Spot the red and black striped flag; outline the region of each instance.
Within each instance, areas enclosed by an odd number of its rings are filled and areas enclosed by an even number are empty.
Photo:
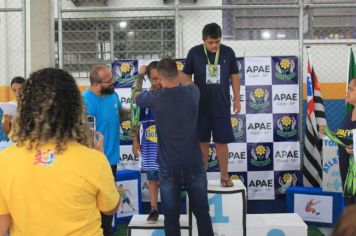
[[[308,186],[319,187],[322,185],[322,138],[319,132],[320,126],[326,126],[325,110],[318,80],[314,70],[310,64],[310,60],[308,60],[307,75],[307,113],[305,134],[304,143],[304,147],[303,152],[304,152],[303,175],[303,182],[304,186]]]

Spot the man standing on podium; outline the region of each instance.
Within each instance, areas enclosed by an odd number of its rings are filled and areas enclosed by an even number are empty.
[[[203,43],[192,48],[188,53],[186,62],[183,70],[186,80],[191,81],[194,73],[194,82],[198,87],[200,91],[200,98],[198,124],[197,128],[199,135],[201,149],[204,156],[205,165],[208,166],[209,150],[209,145],[212,135],[216,148],[220,171],[220,181],[222,187],[232,187],[233,183],[229,177],[228,172],[228,148],[227,144],[235,141],[231,124],[230,101],[230,80],[234,96],[233,103],[233,110],[236,115],[240,112],[240,82],[238,74],[238,69],[234,51],[229,47],[221,44],[222,31],[219,25],[215,23],[205,25],[202,32]]]
[[[167,58],[159,61],[157,68],[157,72],[162,86],[161,90],[140,93],[136,98],[136,104],[142,108],[148,108],[152,111],[155,118],[158,140],[158,152],[157,161],[159,165],[159,176],[161,199],[164,216],[164,225],[165,235],[174,236],[180,236],[180,225],[179,221],[180,213],[180,202],[182,187],[186,188],[189,198],[190,206],[197,220],[197,225],[199,236],[213,236],[212,222],[209,213],[209,208],[207,196],[207,177],[202,154],[200,149],[198,135],[196,129],[199,106],[199,98],[200,96],[198,87],[192,83],[182,86],[179,81],[178,72],[175,60]]]

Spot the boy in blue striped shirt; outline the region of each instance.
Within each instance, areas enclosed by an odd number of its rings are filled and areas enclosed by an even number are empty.
[[[149,187],[151,210],[147,219],[147,223],[156,223],[159,215],[157,206],[158,190],[158,180],[159,176],[158,173],[159,167],[156,161],[157,157],[157,135],[155,121],[151,111],[147,108],[137,108],[132,114],[132,119],[133,155],[138,156],[141,152],[141,170],[147,173],[147,179],[149,183]],[[138,78],[135,82],[132,88],[132,101],[142,90],[142,84],[146,73],[151,83],[150,90],[159,90],[161,86],[158,79],[157,72],[157,61],[153,61],[148,66],[144,65],[139,68]],[[141,140],[139,136],[140,124],[142,127]]]

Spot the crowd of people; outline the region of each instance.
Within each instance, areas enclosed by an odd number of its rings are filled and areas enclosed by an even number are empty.
[[[131,119],[132,127],[131,136],[133,140],[132,151],[134,155],[141,157],[142,171],[146,173],[149,184],[151,210],[147,219],[147,223],[156,223],[159,217],[157,198],[160,190],[165,234],[171,236],[180,236],[180,200],[182,188],[187,191],[191,208],[197,220],[198,235],[203,236],[214,236],[209,210],[207,195],[207,170],[210,141],[215,143],[220,171],[220,182],[222,187],[230,187],[234,185],[228,174],[228,143],[233,142],[234,137],[230,119],[230,83],[233,91],[233,110],[236,115],[240,112],[240,84],[234,50],[221,43],[222,32],[219,25],[212,23],[204,26],[202,33],[203,43],[190,49],[182,72],[178,71],[176,61],[170,58],[165,58],[140,67],[137,78],[132,87],[132,109],[124,109],[118,95],[114,90],[114,81],[112,71],[106,65],[96,65],[91,68],[89,77],[90,86],[81,94],[73,77],[62,69],[47,68],[39,70],[31,74],[28,79],[17,77],[12,80],[10,86],[16,97],[17,105],[17,113],[15,117],[8,114],[3,114],[2,129],[14,143],[0,152],[0,236],[11,235],[112,235],[112,226],[113,214],[126,203],[133,209],[127,194],[132,195],[128,190],[115,184],[117,167],[120,154],[120,121]],[[344,184],[349,167],[348,158],[352,152],[352,148],[340,148],[340,172]],[[354,109],[345,119],[342,129],[351,130],[355,128],[356,113]],[[356,106],[356,79],[349,84],[347,101]],[[97,136],[91,135],[87,117],[95,117]],[[335,230],[335,235],[346,235],[344,229],[346,223]],[[142,85],[145,78],[149,79],[151,87],[144,92]],[[154,138],[147,138],[146,132],[155,132]],[[347,195],[348,202],[354,203],[354,196]],[[346,138],[345,142],[352,143],[351,137],[338,137]],[[140,136],[140,127],[143,131]],[[350,213],[346,212],[344,218]]]
[[[217,147],[221,172],[221,186],[226,187],[234,186],[227,173],[227,143],[234,140],[229,116],[230,98],[229,86],[231,81],[235,98],[233,103],[235,112],[240,112],[238,67],[233,62],[235,55],[232,49],[221,44],[221,27],[214,23],[205,26],[202,34],[203,44],[193,48],[189,52],[183,74],[178,71],[175,60],[167,58],[140,67],[138,77],[132,88],[133,109],[124,109],[117,94],[114,90],[114,79],[111,71],[106,65],[96,65],[91,68],[89,77],[90,86],[81,94],[73,77],[67,72],[61,69],[45,68],[32,73],[27,80],[16,76],[11,83],[11,88],[16,96],[18,114],[14,117],[4,113],[2,123],[2,129],[14,143],[0,152],[0,236],[9,235],[111,235],[113,214],[125,203],[131,204],[127,195],[129,191],[115,184],[117,166],[120,154],[120,121],[130,119],[130,114],[132,123],[133,154],[142,158],[142,170],[147,173],[150,192],[151,210],[146,222],[156,223],[159,216],[157,197],[159,188],[161,196],[161,206],[164,216],[165,234],[171,236],[180,235],[179,219],[180,213],[180,199],[182,188],[187,191],[193,213],[196,217],[199,235],[212,236],[213,232],[207,196],[207,178],[206,173],[209,143],[212,136]],[[144,131],[149,127],[155,127],[156,139],[146,139],[144,135],[139,135],[140,125]],[[87,116],[94,117],[97,133],[93,137],[88,124]],[[152,85],[148,91],[142,91],[142,83],[146,75]]]

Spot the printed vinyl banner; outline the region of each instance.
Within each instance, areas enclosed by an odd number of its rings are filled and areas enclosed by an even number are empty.
[[[139,200],[140,202],[138,191],[138,180],[136,179],[134,180],[130,180],[120,181],[116,182],[120,195],[120,202],[119,207],[117,213],[117,218],[129,216],[136,214],[138,214],[139,210]]]
[[[325,223],[332,223],[333,215],[333,200],[332,196],[313,195],[301,194],[295,194],[294,199],[294,211],[299,214],[304,221],[316,222]]]
[[[239,114],[234,114],[231,106],[231,120],[235,141],[229,144],[229,163],[228,170],[231,178],[240,178],[246,186],[249,200],[273,199],[282,197],[289,186],[296,186],[302,184],[300,169],[301,159],[298,128],[299,124],[299,103],[300,99],[298,77],[298,59],[294,56],[276,56],[272,57],[253,57],[237,58],[236,62],[239,69],[240,83],[240,94],[241,110]],[[137,72],[140,65],[149,63],[149,60],[118,60],[113,63],[112,71],[117,82],[116,90],[124,107],[129,107],[130,101],[130,87],[134,81],[129,79],[133,76],[137,76]],[[212,142],[209,149],[209,156],[208,173],[209,179],[219,179],[219,170],[218,159],[215,146]],[[129,136],[130,122],[124,121],[121,125],[121,149],[128,145],[131,150],[132,141]],[[185,59],[176,59],[179,71],[184,67]],[[129,163],[131,159],[126,161],[122,153],[121,157],[124,161],[125,166],[132,167]],[[234,96],[231,86],[230,93],[231,105]],[[146,79],[146,88],[150,86]]]
[[[323,191],[332,192],[342,192],[342,186],[340,174],[339,163],[338,147],[337,144],[325,136],[324,138],[323,136],[323,164],[322,168],[323,172],[322,174],[323,178]]]

